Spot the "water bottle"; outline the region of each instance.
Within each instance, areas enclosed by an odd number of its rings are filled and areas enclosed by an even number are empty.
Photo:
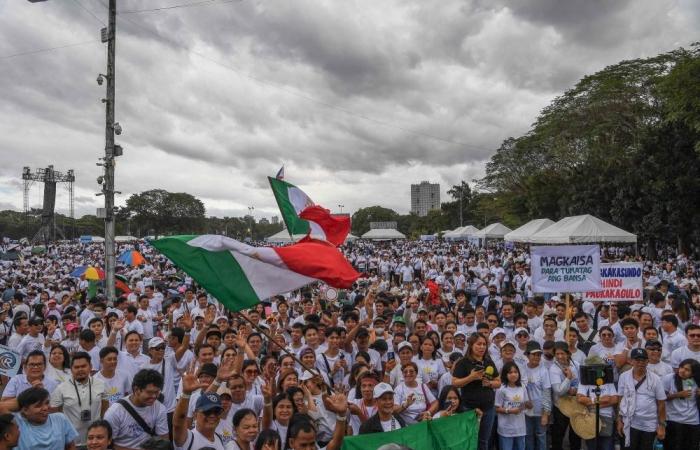
[[[663,442],[657,439],[655,439],[654,443],[653,450],[664,450]]]

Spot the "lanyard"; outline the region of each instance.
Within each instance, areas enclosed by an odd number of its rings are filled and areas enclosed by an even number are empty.
[[[80,408],[82,408],[82,404],[80,395],[76,383],[74,379],[72,383],[74,386]],[[91,382],[91,378],[88,378],[89,398],[89,403],[88,407],[92,406],[92,397]]]

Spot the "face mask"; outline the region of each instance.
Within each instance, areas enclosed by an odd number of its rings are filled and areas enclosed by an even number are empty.
[[[375,328],[376,335],[377,334],[383,334],[384,332],[384,328],[378,327],[380,328]]]

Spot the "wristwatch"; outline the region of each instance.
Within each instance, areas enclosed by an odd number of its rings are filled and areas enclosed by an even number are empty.
[[[664,427],[664,429],[667,425],[666,421],[660,421],[659,420],[658,425]]]

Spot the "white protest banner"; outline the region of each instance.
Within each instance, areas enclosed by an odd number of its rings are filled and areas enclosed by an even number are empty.
[[[4,345],[0,345],[0,375],[11,377],[16,375],[19,369],[21,363],[21,359],[19,353],[15,351]]]
[[[532,290],[536,293],[551,293],[558,292],[563,293],[597,291],[602,291],[600,271],[600,251],[598,245],[566,245],[562,246],[531,246],[531,262]]]
[[[585,292],[583,299],[586,300],[624,301],[637,300],[641,300],[643,293],[643,283],[642,279],[643,263],[616,262],[618,263],[603,263],[600,270],[602,286],[603,290],[595,292]]]

